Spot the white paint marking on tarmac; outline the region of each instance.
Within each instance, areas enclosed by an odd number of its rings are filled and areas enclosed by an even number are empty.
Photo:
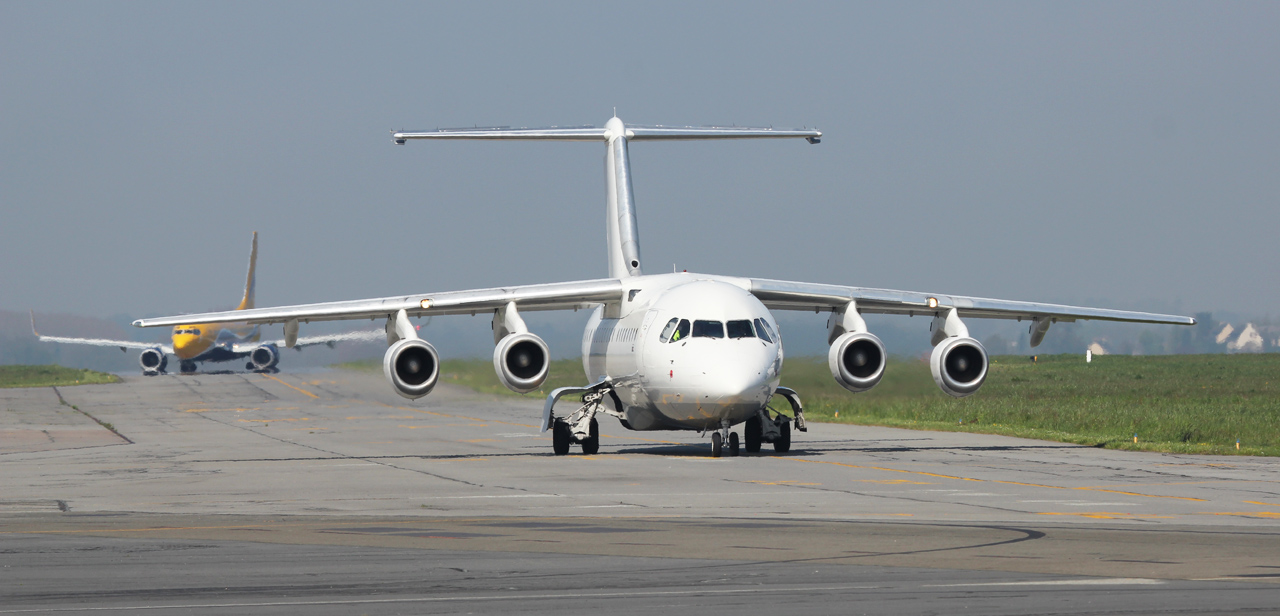
[[[1140,578],[1104,578],[1100,579],[1043,580],[1037,581],[975,583],[948,584],[938,585],[925,585],[925,587],[980,587],[1003,586],[1034,586],[1038,585],[1071,586],[1127,585],[1161,585],[1167,583],[1163,580]]]
[[[527,594],[440,597],[299,601],[252,602],[238,603],[149,605],[133,606],[89,606],[17,609],[0,609],[0,614],[108,611],[125,611],[191,609],[216,609],[262,607],[380,604],[407,603],[434,603],[472,601],[489,601],[635,598],[646,597],[723,595],[783,592],[847,591],[878,589],[882,586],[847,586],[813,587],[796,586],[734,589],[704,589],[681,591],[648,591],[597,593]]]

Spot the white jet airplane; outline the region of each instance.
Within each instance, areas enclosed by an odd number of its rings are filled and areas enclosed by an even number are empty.
[[[595,454],[600,446],[596,413],[610,414],[631,430],[690,430],[711,432],[712,456],[739,454],[739,439],[732,426],[745,423],[743,438],[747,452],[757,452],[765,441],[781,453],[790,449],[792,419],[768,406],[775,393],[789,401],[797,430],[806,430],[799,394],[779,385],[784,353],[772,310],[829,311],[829,366],[834,379],[853,393],[874,387],[883,376],[887,352],[860,315],[870,313],[932,316],[932,377],[943,391],[957,398],[975,393],[987,378],[988,360],[983,346],[969,334],[962,317],[1029,320],[1031,346],[1039,345],[1052,323],[1084,319],[1190,325],[1195,319],[1179,316],[845,286],[685,273],[643,275],[628,148],[633,141],[765,138],[802,138],[818,144],[820,131],[763,128],[628,126],[615,116],[602,127],[443,129],[431,132],[393,132],[396,145],[412,139],[503,139],[601,142],[605,145],[606,229],[609,277],[603,279],[436,293],[137,320],[135,326],[153,327],[195,322],[284,323],[286,341],[296,340],[299,323],[346,319],[384,319],[389,347],[383,359],[384,374],[395,392],[412,400],[429,394],[439,378],[439,358],[434,346],[418,337],[410,317],[493,312],[494,365],[498,378],[511,390],[525,394],[539,388],[547,377],[550,353],[544,341],[527,329],[521,311],[592,308],[581,344],[587,386],[555,389],[546,399],[541,430],[553,429],[553,452],[562,456],[577,442],[585,454]],[[554,413],[556,401],[568,394],[582,395],[583,404],[565,417]]]

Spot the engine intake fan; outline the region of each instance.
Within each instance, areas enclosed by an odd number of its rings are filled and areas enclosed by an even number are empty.
[[[935,346],[931,354],[930,361],[931,372],[936,384],[946,393],[954,397],[964,397],[977,392],[984,382],[988,371],[988,358],[984,348],[977,340],[969,337],[947,337]]]
[[[832,344],[829,351],[829,365],[832,375],[839,384],[850,391],[855,393],[867,391],[879,383],[884,373],[886,360],[886,353],[882,343],[875,335],[865,332],[849,332],[838,337]]]
[[[406,338],[396,342],[389,347],[384,357],[384,375],[397,393],[408,399],[417,399],[430,393],[439,380],[439,357],[434,347],[425,341],[417,338]]]
[[[163,373],[167,366],[167,355],[160,348],[152,348],[142,351],[139,357],[139,363],[143,371],[143,375],[152,376]]]
[[[543,340],[534,334],[526,332],[509,335],[501,339],[494,350],[494,365],[497,376],[506,387],[518,393],[528,393],[537,389],[545,382],[549,372],[549,349]]]
[[[275,367],[279,362],[280,358],[280,354],[277,347],[273,344],[267,344],[254,348],[250,353],[249,358],[249,362],[251,369],[257,372],[263,372],[268,371]]]

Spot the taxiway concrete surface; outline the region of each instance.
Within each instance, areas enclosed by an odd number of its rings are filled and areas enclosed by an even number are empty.
[[[426,399],[411,403],[393,394],[377,374],[331,372],[307,374],[228,374],[129,378],[123,384],[0,392],[0,613],[146,610],[150,613],[638,613],[655,611],[906,614],[967,612],[996,614],[1267,613],[1280,610],[1280,460],[1134,453],[990,436],[820,424],[794,436],[792,453],[710,459],[708,440],[693,433],[632,433],[605,417],[600,455],[553,457],[548,436],[537,432],[541,399],[485,396],[444,384]]]

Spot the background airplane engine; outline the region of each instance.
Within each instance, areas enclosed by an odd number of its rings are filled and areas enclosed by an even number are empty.
[[[253,370],[258,371],[266,371],[275,367],[281,358],[277,347],[273,344],[266,344],[255,348],[250,353],[249,358]]]
[[[424,340],[412,338],[398,340],[389,347],[384,357],[384,374],[395,391],[404,398],[417,399],[430,393],[439,380],[439,356],[433,346]]]
[[[511,390],[520,393],[528,393],[537,389],[545,382],[549,372],[549,349],[541,338],[531,333],[519,333],[506,336],[495,346],[494,357],[495,372],[502,383]]]
[[[985,350],[977,340],[967,337],[948,337],[935,346],[930,356],[930,368],[936,384],[946,393],[954,397],[962,397],[974,394],[982,385],[988,373],[988,359]]]
[[[875,336],[866,332],[850,332],[842,335],[833,342],[829,351],[829,366],[832,374],[836,381],[845,388],[855,393],[866,391],[878,384],[884,373],[887,356],[882,342]]]
[[[149,376],[158,374],[163,372],[167,366],[167,356],[163,351],[158,348],[153,348],[142,351],[139,357],[139,362],[144,374]]]

